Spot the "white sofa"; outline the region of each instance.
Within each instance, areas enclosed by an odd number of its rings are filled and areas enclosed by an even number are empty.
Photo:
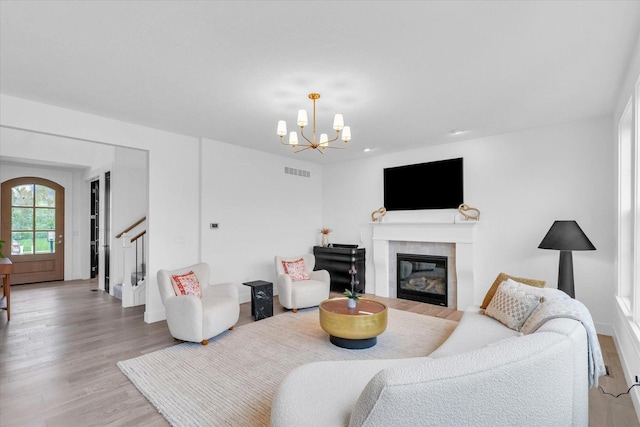
[[[272,401],[271,426],[492,426],[588,426],[588,379],[587,332],[580,321],[566,318],[558,318],[547,321],[536,332],[526,335],[508,328],[498,321],[481,313],[478,306],[466,310],[456,329],[441,346],[427,357],[404,359],[316,362],[295,368],[282,381]]]

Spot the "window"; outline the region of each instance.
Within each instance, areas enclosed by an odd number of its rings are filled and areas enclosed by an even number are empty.
[[[11,251],[12,255],[55,253],[55,243],[56,193],[54,189],[40,184],[25,184],[12,187],[11,198],[11,213],[12,217],[11,228],[11,236],[12,240]]]
[[[633,134],[632,130],[633,120],[633,106],[632,99],[630,99],[619,122],[618,131],[618,147],[619,162],[618,170],[619,178],[619,192],[618,213],[619,217],[618,226],[618,254],[619,258],[618,273],[618,296],[622,299],[628,310],[632,310],[633,292],[633,275],[634,268],[633,257],[634,253],[633,222],[633,163]]]
[[[618,290],[617,295],[635,324],[640,327],[640,151],[638,142],[640,131],[640,76],[636,82],[635,95],[629,101],[620,119],[618,127],[618,270]]]
[[[632,307],[633,319],[637,325],[640,325],[640,151],[639,147],[640,131],[640,76],[636,82],[635,95],[635,113],[634,117],[635,121],[634,136],[632,140],[632,145],[633,163],[632,174],[629,178],[633,193],[633,203],[632,208],[633,214],[634,248],[631,261],[633,272],[633,302]]]

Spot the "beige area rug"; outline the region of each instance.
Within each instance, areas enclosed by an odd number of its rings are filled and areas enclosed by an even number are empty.
[[[298,311],[297,315],[289,312],[238,327],[226,332],[211,340],[207,346],[194,343],[184,343],[132,359],[118,362],[118,366],[155,408],[174,426],[269,426],[270,410],[273,395],[284,376],[294,368],[307,362],[335,360],[400,358],[426,356],[438,347],[454,329],[458,322],[389,308],[387,329],[378,339],[377,345],[368,349],[349,350],[334,346],[319,325],[318,307]]]

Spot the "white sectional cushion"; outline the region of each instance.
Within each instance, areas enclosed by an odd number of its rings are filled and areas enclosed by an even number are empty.
[[[481,314],[479,306],[472,306],[465,311],[457,327],[445,342],[437,349],[429,355],[429,357],[436,358],[462,353],[483,347],[489,344],[503,339],[522,335],[522,334],[506,327],[500,322],[488,316]]]

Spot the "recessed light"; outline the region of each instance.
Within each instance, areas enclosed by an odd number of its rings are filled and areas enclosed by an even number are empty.
[[[363,151],[364,152],[368,152],[372,151],[372,149],[367,147],[368,148],[364,148]]]
[[[460,129],[453,129],[455,130],[451,130],[450,133],[452,135],[458,135],[463,133],[467,131]]]

